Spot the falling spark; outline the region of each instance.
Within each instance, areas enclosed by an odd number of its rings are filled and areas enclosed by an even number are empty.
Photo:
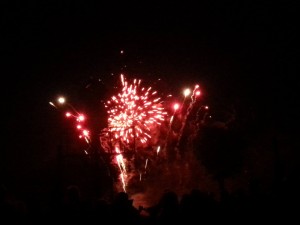
[[[161,147],[159,145],[157,148],[157,156],[159,154],[160,150]]]
[[[171,126],[172,123],[176,112],[179,108],[180,107],[178,103],[175,103],[173,107],[174,108],[174,112],[172,116],[171,115],[170,124],[169,126]]]
[[[56,108],[58,107],[56,105],[55,106],[53,102],[49,102],[50,105]]]

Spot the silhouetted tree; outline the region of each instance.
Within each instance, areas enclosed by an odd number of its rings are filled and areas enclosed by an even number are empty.
[[[224,186],[224,179],[238,173],[241,169],[243,165],[244,157],[244,150],[246,146],[242,134],[239,130],[227,127],[226,123],[219,122],[215,122],[210,124],[206,125],[201,128],[201,132],[195,142],[196,150],[196,156],[203,164],[211,174],[213,174],[218,181],[221,189],[221,193],[225,191]]]

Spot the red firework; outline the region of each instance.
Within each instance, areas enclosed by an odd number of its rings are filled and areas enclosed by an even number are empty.
[[[132,83],[127,82],[121,73],[122,91],[116,95],[112,96],[110,100],[104,106],[108,108],[108,122],[113,142],[118,142],[127,145],[134,142],[144,144],[151,138],[151,131],[157,128],[166,117],[167,113],[162,106],[161,98],[157,96],[157,92],[152,90],[152,87],[144,88],[146,87],[141,87],[141,80],[134,79]]]

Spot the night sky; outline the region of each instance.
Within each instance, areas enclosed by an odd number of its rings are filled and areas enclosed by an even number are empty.
[[[250,1],[229,1],[221,3],[199,3],[199,5],[177,4],[164,5],[158,4],[125,5],[105,6],[100,4],[79,3],[71,1],[40,1],[32,2],[15,1],[1,4],[1,34],[2,120],[5,126],[2,130],[1,165],[1,182],[17,192],[20,183],[29,188],[34,188],[40,185],[39,181],[44,175],[44,171],[54,163],[60,135],[65,126],[58,112],[49,105],[60,93],[70,96],[73,105],[85,107],[96,115],[105,94],[99,90],[98,77],[111,84],[113,79],[117,80],[118,74],[124,72],[133,78],[141,78],[152,83],[161,77],[165,92],[178,93],[186,86],[198,83],[204,88],[204,100],[217,109],[226,105],[235,107],[246,120],[252,115],[251,126],[252,137],[261,138],[275,135],[279,138],[283,157],[286,163],[291,165],[291,174],[296,167],[296,138],[299,133],[296,122],[298,118],[297,108],[296,55],[295,51],[296,9],[288,0],[281,4],[273,2],[261,1],[257,3]],[[122,49],[125,54],[119,54]]]

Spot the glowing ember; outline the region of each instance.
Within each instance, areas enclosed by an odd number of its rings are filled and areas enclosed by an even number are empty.
[[[184,90],[184,96],[186,97],[190,95],[191,91],[188,87],[187,89]]]

